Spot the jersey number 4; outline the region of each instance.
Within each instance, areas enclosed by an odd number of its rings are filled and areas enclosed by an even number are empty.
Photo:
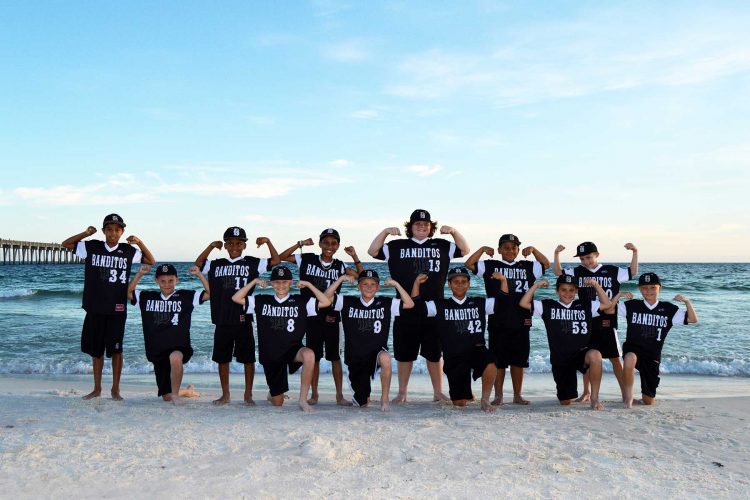
[[[116,282],[118,281],[118,277],[117,270],[111,269],[110,271],[110,275],[108,281],[112,283]],[[119,276],[119,279],[120,283],[126,283],[127,281],[126,271],[122,271]]]

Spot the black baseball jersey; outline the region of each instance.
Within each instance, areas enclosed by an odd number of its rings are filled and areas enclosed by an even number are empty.
[[[84,284],[82,304],[82,308],[89,313],[126,315],[127,292],[132,264],[141,262],[142,254],[140,250],[126,243],[119,243],[116,247],[110,248],[102,240],[79,241],[76,247],[76,255],[85,261]]]
[[[391,319],[399,315],[402,303],[400,299],[385,297],[374,297],[369,303],[365,303],[360,296],[349,296],[337,295],[332,308],[336,311],[340,311],[345,338],[345,363],[350,364],[355,364],[365,359],[374,352],[387,348]]]
[[[629,268],[622,268],[612,265],[603,265],[599,264],[594,270],[590,270],[581,265],[577,266],[572,269],[565,269],[563,273],[576,277],[578,281],[578,285],[579,289],[578,294],[579,298],[586,299],[591,301],[598,300],[594,289],[584,284],[584,279],[591,278],[597,281],[604,290],[610,300],[620,291],[620,283],[630,280],[632,278]],[[600,317],[595,319],[593,325],[595,329],[606,328],[617,328],[617,314],[600,314]]]
[[[494,298],[472,297],[465,297],[460,301],[453,296],[449,298],[423,302],[427,317],[435,317],[445,359],[461,356],[474,351],[475,346],[485,346],[486,315],[495,313],[496,302]]]
[[[686,311],[680,308],[674,303],[657,301],[652,307],[644,300],[633,299],[618,304],[617,311],[618,315],[626,318],[627,325],[626,342],[639,347],[643,351],[649,353],[653,359],[660,360],[664,341],[673,325],[688,325]]]
[[[398,239],[385,243],[375,258],[388,261],[390,276],[410,292],[416,278],[420,274],[429,274],[429,279],[421,286],[420,295],[424,300],[434,300],[444,297],[444,287],[449,267],[450,259],[462,257],[461,250],[452,242],[439,238],[428,238],[421,243],[412,238],[410,239]]]
[[[542,318],[544,322],[550,350],[550,360],[553,365],[565,364],[576,353],[588,346],[592,330],[592,318],[599,316],[600,301],[590,301],[578,298],[567,306],[556,300],[548,299],[533,301],[533,316]]]
[[[159,291],[142,291],[136,290],[131,304],[139,306],[141,313],[146,354],[147,359],[152,362],[156,359],[177,349],[190,347],[190,333],[191,317],[194,307],[202,303],[203,290],[198,291],[188,290],[176,290],[170,296],[166,297]]]
[[[295,254],[296,263],[299,269],[299,279],[310,282],[319,290],[323,292],[342,275],[346,273],[346,265],[341,261],[334,258],[331,263],[327,264],[323,262],[319,255],[312,253],[306,253],[302,254]],[[300,293],[307,298],[312,298],[314,295],[311,290],[307,288],[303,288]],[[329,307],[325,310],[321,309],[320,313],[325,313],[329,315],[334,316],[338,319],[338,314],[332,312]]]
[[[294,346],[302,347],[302,339],[305,333],[307,317],[316,315],[316,298],[305,299],[301,294],[291,294],[283,299],[279,299],[274,295],[247,296],[245,302],[245,311],[249,314],[255,313],[258,337],[259,360],[261,364],[271,363],[277,361]]]
[[[250,256],[241,256],[236,259],[221,258],[211,261],[207,260],[202,270],[209,282],[211,297],[211,320],[216,325],[238,325],[248,321],[252,321],[252,315],[246,315],[242,305],[237,304],[232,301],[232,297],[237,291],[262,274],[267,272],[268,259],[261,259]],[[249,291],[249,295],[253,293],[255,286]]]
[[[510,328],[516,328],[526,326],[531,326],[531,312],[517,305],[524,294],[534,283],[536,279],[541,278],[544,273],[544,268],[539,262],[526,260],[509,262],[502,260],[489,259],[477,262],[475,274],[481,275],[484,281],[487,297],[496,297],[501,293],[499,281],[492,278],[494,272],[501,272],[508,279],[508,298],[503,301],[504,309],[500,316],[504,325]]]

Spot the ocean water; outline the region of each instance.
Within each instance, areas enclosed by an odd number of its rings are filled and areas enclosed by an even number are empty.
[[[80,352],[80,333],[85,311],[80,308],[83,283],[83,268],[81,264],[37,265],[0,265],[0,373],[29,374],[72,374],[91,373],[91,358]],[[699,324],[673,328],[665,342],[661,372],[750,378],[750,325],[745,317],[750,310],[750,264],[647,264],[640,265],[640,272],[654,271],[661,277],[664,287],[660,298],[670,301],[678,292],[690,298],[699,316]],[[218,367],[211,360],[213,329],[210,319],[210,307],[207,302],[193,313],[191,336],[195,354],[184,369],[193,373],[216,372]],[[124,345],[124,373],[149,373],[152,367],[145,357],[139,308],[129,306]],[[531,333],[531,352],[529,372],[550,372],[549,355],[543,323],[535,318]],[[177,288],[200,289],[200,282],[186,272],[191,263],[176,263],[181,282]],[[471,294],[484,296],[484,288],[480,278],[473,277]],[[382,279],[388,276],[387,267],[383,262],[367,265],[377,270]],[[623,284],[623,289],[638,295],[636,280]],[[551,289],[538,291],[537,298],[552,297],[555,293]],[[342,294],[357,294],[356,287],[344,284]],[[155,284],[144,277],[140,289],[156,288]],[[426,372],[424,363],[422,357],[415,365],[415,371]],[[383,288],[380,293],[393,295],[393,289]],[[544,277],[551,281],[555,278],[549,269]],[[331,366],[324,361],[320,369],[327,372]],[[241,371],[241,365],[232,364],[232,371]],[[620,341],[624,341],[624,328],[620,329]],[[271,293],[270,287],[265,290],[257,289],[259,293]],[[610,369],[609,362],[604,362],[605,371]]]

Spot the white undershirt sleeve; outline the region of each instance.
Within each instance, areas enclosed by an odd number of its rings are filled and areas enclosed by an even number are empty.
[[[333,308],[336,311],[342,311],[343,307],[343,295],[339,294],[336,294],[335,297]]]
[[[434,317],[438,314],[437,313],[436,307],[434,301],[426,301],[425,304],[427,311],[427,317]]]
[[[533,302],[533,306],[532,315],[535,317],[541,317],[543,312],[543,309],[542,302],[538,300],[534,300]]]
[[[75,253],[78,257],[82,259],[86,259],[87,255],[86,247],[84,241],[79,241],[76,246]]]
[[[244,311],[248,314],[254,314],[255,302],[255,297],[251,295],[246,297],[246,311]]]
[[[495,298],[491,297],[486,299],[485,306],[485,312],[487,315],[491,315],[495,313]]]
[[[306,309],[308,317],[309,316],[316,316],[317,314],[316,306],[317,300],[315,297],[311,297],[313,298],[310,298],[306,305]]]
[[[391,302],[391,317],[395,317],[400,315],[400,311],[401,301],[402,300],[394,298]]]

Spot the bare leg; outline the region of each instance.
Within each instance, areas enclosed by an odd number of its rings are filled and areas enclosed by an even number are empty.
[[[230,403],[229,378],[229,363],[220,363],[218,366],[219,375],[222,393],[221,397],[213,401],[213,405],[225,405]]]
[[[613,372],[617,380],[617,381],[622,393],[624,381],[623,374],[623,365],[621,359],[618,357],[614,358],[610,358],[609,360],[612,366]]]
[[[244,363],[245,389],[244,398],[244,402],[246,406],[255,406],[252,393],[253,389],[254,377],[255,371],[255,367],[254,363]]]
[[[392,375],[391,358],[389,353],[383,351],[378,356],[378,361],[381,371],[380,375],[381,383],[381,410],[384,412],[390,412],[389,393]]]
[[[120,394],[120,382],[122,370],[123,362],[123,357],[122,353],[116,353],[112,355],[111,363],[112,365],[113,379],[111,391],[111,396],[113,400],[118,401],[122,401],[123,399]]]
[[[574,401],[576,402],[586,402],[590,401],[590,385],[589,374],[587,373],[583,375],[583,394]]]
[[[626,354],[624,358],[622,394],[623,403],[625,408],[632,408],[633,402],[633,394],[634,376],[635,366],[637,362],[637,356],[632,352]]]
[[[338,405],[347,406],[353,405],[348,401],[344,399],[342,387],[343,385],[343,370],[341,360],[331,361],[332,370],[332,374],[334,382],[336,393],[336,401]]]
[[[180,406],[184,404],[181,400],[180,395],[180,390],[183,374],[183,354],[178,351],[174,351],[169,356],[171,371],[170,370],[171,384],[171,400],[173,404]]]
[[[310,413],[314,412],[313,407],[308,403],[307,398],[312,381],[315,364],[315,356],[313,351],[308,348],[304,347],[300,349],[295,357],[295,361],[303,363],[300,385],[299,406],[303,412]]]
[[[320,368],[320,364],[319,360],[316,360],[314,366],[312,373],[311,386],[311,397],[307,400],[308,404],[313,405],[317,404],[319,398],[318,387]]]
[[[102,384],[102,374],[104,361],[103,356],[98,358],[92,357],[92,361],[94,382],[94,390],[90,393],[81,398],[85,400],[89,400],[101,396]]]
[[[589,367],[587,371],[591,385],[591,408],[594,410],[603,410],[604,408],[603,404],[599,401],[599,393],[602,375],[602,361],[601,354],[598,350],[592,349],[587,352],[585,360]]]
[[[512,366],[511,364],[510,369],[512,382],[514,395],[513,400],[513,404],[527,405],[531,403],[522,397],[522,393],[524,373],[524,367]]]
[[[498,368],[497,371],[496,378],[494,383],[495,397],[491,404],[495,406],[503,405],[503,393],[504,381],[506,373],[506,368]]]
[[[397,396],[391,402],[395,404],[406,403],[407,399],[408,386],[409,380],[413,366],[413,361],[405,362],[397,361],[398,371],[397,375],[399,388]]]
[[[433,388],[433,401],[437,402],[444,401],[449,401],[449,399],[442,391],[442,373],[443,361],[442,358],[436,362],[426,361],[427,368],[429,373]]]
[[[490,363],[486,367],[482,375],[482,390],[481,407],[482,411],[490,413],[495,411],[495,409],[490,402],[490,397],[493,389],[493,385],[496,380],[498,371],[494,363]]]

